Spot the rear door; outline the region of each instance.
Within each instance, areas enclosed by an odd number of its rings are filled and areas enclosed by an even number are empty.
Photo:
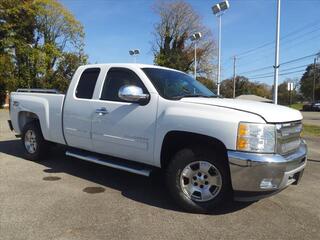
[[[86,68],[78,72],[78,76],[73,77],[79,81],[73,81],[69,88],[65,102],[63,114],[63,127],[66,141],[69,146],[71,146],[91,151],[93,151],[92,141],[91,136],[91,123],[93,114],[96,108],[93,98],[96,84],[98,79],[101,74],[101,68],[97,67],[93,67],[91,68]]]
[[[95,103],[96,109],[96,113],[94,113],[92,120],[92,133],[93,145],[95,152],[147,163],[152,163],[153,159],[153,155],[156,115],[157,109],[158,95],[150,93],[141,79],[135,71],[122,67],[110,68],[105,79],[99,100]],[[147,104],[142,106],[137,103],[127,102],[119,98],[118,93],[120,88],[125,85],[133,85],[142,88],[144,93],[150,94],[150,100]]]

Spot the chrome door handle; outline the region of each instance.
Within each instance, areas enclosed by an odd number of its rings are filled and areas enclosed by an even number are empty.
[[[108,112],[106,108],[104,107],[103,107],[96,109],[96,111],[95,112],[100,115],[104,115],[109,113]]]

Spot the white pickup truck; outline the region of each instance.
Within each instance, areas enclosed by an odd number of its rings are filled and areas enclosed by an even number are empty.
[[[9,126],[21,137],[27,159],[38,160],[46,154],[50,142],[67,145],[66,155],[87,161],[147,176],[156,168],[164,169],[166,185],[174,200],[186,210],[196,212],[209,212],[231,198],[247,201],[256,200],[274,194],[292,184],[297,184],[306,165],[307,146],[301,137],[302,125],[300,112],[289,108],[272,104],[241,100],[227,99],[218,97],[197,81],[185,73],[171,69],[151,65],[133,64],[96,64],[79,67],[73,77],[66,95],[51,90],[39,89],[21,89],[10,94],[10,115]]]

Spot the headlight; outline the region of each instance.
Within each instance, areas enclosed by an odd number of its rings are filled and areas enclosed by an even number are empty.
[[[252,152],[271,153],[275,153],[276,143],[276,130],[275,125],[264,124],[252,123],[248,123],[240,122],[239,124],[237,138],[237,150],[244,151]]]

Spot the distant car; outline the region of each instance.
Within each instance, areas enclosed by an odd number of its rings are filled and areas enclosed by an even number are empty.
[[[315,102],[312,106],[312,109],[315,111],[320,111],[320,101]]]
[[[320,111],[320,101],[317,101],[312,103],[308,103],[304,105],[303,104],[303,109],[301,110],[306,111]]]
[[[303,111],[312,111],[312,103],[306,103],[308,104],[304,104],[302,108]]]

